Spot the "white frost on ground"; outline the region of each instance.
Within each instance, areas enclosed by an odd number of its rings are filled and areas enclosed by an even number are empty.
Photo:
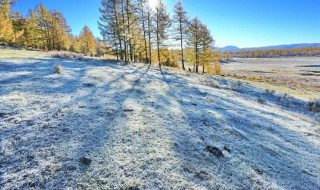
[[[85,62],[45,58],[31,59],[0,59],[0,189],[132,189],[136,188],[145,189],[320,189],[320,133],[319,118],[308,111],[305,102],[277,94],[273,95],[267,94],[262,90],[249,85],[217,77],[183,73],[168,69],[161,72],[157,69],[139,64],[126,66],[95,61]],[[223,151],[224,157],[218,158],[206,150],[207,145],[216,147]],[[58,63],[64,68],[61,75],[53,73],[53,69]],[[91,159],[91,164],[86,165],[78,161],[83,157]],[[258,98],[265,100],[259,103]]]

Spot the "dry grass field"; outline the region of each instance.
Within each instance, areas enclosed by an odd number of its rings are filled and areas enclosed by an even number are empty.
[[[299,98],[302,98],[307,100],[320,98],[320,57],[292,57],[290,58],[235,58],[233,62],[223,64],[223,70],[226,75],[234,78],[243,79],[257,85],[273,89],[280,92],[290,94]]]

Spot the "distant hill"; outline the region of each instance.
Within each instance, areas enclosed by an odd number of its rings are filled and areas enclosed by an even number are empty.
[[[320,43],[300,43],[302,44],[298,44],[280,45],[271,46],[259,47],[243,48],[239,48],[236,46],[228,46],[221,48],[217,48],[220,49],[222,51],[229,51],[246,50],[259,50],[282,49],[288,49],[305,48],[320,47]]]
[[[236,46],[227,46],[222,48],[217,48],[220,49],[222,51],[236,51],[241,49]]]

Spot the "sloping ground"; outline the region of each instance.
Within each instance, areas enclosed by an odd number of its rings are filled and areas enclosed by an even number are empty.
[[[161,71],[139,64],[127,66],[97,62],[82,62],[46,58],[30,59],[7,59],[1,58],[0,64],[0,189],[139,189],[306,189],[320,189],[320,128],[318,118],[307,111],[305,102],[277,94],[271,95],[254,87],[221,78],[176,72],[172,70]],[[59,62],[64,68],[62,75],[53,74],[53,68]]]

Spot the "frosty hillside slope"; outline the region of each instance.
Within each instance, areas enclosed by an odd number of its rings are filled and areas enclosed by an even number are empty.
[[[137,188],[144,189],[250,189],[320,189],[320,127],[316,117],[306,111],[305,102],[294,99],[283,98],[279,95],[268,95],[261,89],[220,78],[180,73],[170,70],[164,70],[161,74],[157,69],[139,64],[127,66],[97,62],[84,62],[45,58],[28,59],[20,58],[12,59],[1,58],[0,66],[0,189],[27,188],[46,189],[73,188],[95,189],[100,188],[121,189]],[[218,158],[206,150],[208,146],[216,147],[223,151],[223,157]],[[53,66],[60,62],[64,69],[61,75],[53,73]],[[83,156],[93,161],[87,165],[78,161]],[[257,98],[265,99],[266,103],[258,103]]]

